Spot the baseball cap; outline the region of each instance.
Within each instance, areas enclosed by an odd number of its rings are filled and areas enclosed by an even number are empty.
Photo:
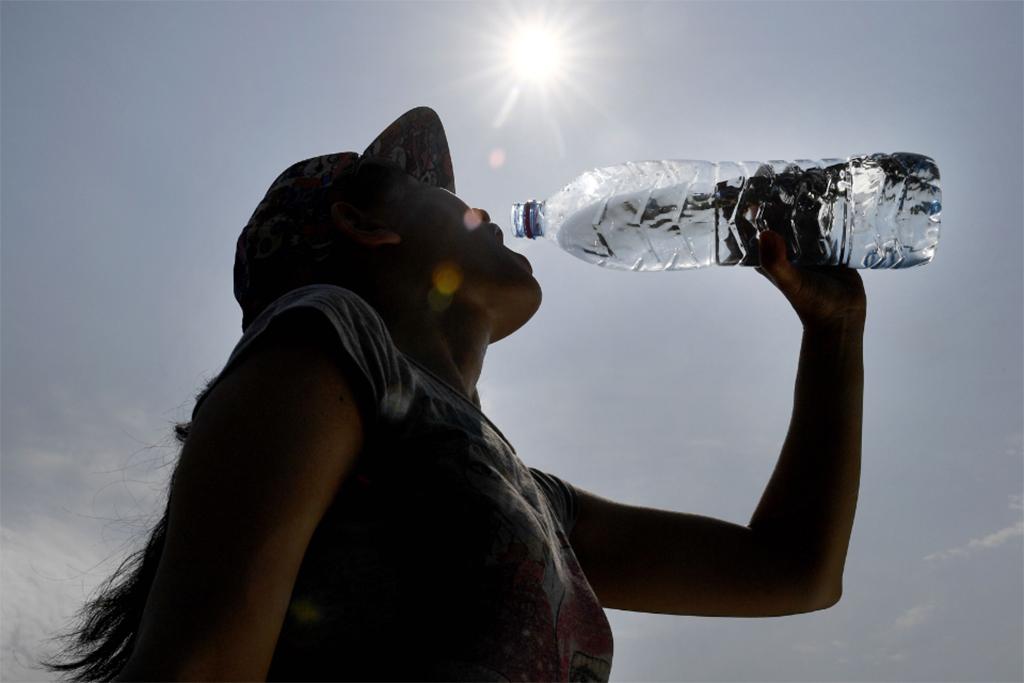
[[[367,158],[383,159],[394,163],[420,182],[456,192],[450,152],[443,127],[437,112],[427,107],[417,107],[401,115],[378,135],[362,153],[340,152],[310,158],[291,165],[274,180],[239,236],[236,245],[234,269],[234,294],[243,312],[242,329],[246,328],[267,303],[267,292],[281,292],[280,278],[286,273],[288,264],[321,262],[328,257],[334,240],[329,207],[330,189],[344,177],[353,173],[361,160]]]

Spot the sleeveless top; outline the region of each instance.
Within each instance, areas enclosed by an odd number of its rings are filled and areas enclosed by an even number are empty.
[[[246,330],[219,374],[196,401],[193,419],[208,392],[282,312],[299,307],[321,312],[332,325],[354,389],[362,389],[373,412],[364,419],[365,445],[341,489],[315,531],[302,561],[268,675],[268,680],[608,681],[614,643],[607,618],[568,541],[577,513],[575,488],[563,479],[524,464],[512,446],[476,405],[395,346],[380,315],[354,292],[334,285],[312,284],[288,292],[268,306]]]

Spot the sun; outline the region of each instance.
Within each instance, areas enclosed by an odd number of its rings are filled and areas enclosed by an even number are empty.
[[[550,142],[558,156],[564,156],[565,150],[561,121],[564,117],[572,118],[584,107],[591,107],[606,116],[602,80],[617,59],[619,48],[610,39],[616,27],[594,16],[592,10],[583,3],[548,2],[527,4],[517,0],[507,0],[501,3],[479,3],[479,13],[468,13],[463,32],[474,37],[472,48],[452,53],[453,66],[466,74],[451,81],[451,87],[464,92],[494,112],[492,128],[498,131],[511,121],[517,121],[544,136],[550,135]],[[505,148],[496,144],[488,158],[491,169],[501,168],[505,162]]]
[[[561,39],[555,30],[537,21],[522,24],[510,38],[508,45],[509,54],[508,59],[512,71],[520,82],[543,85],[559,78],[564,64],[564,57],[561,47]]]

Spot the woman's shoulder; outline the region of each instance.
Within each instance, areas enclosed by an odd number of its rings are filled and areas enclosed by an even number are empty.
[[[384,327],[384,322],[378,311],[362,296],[354,290],[330,283],[312,283],[288,291],[269,304],[253,322],[253,327],[265,317],[271,318],[280,310],[311,303],[326,303],[352,316],[370,319]]]
[[[245,330],[236,344],[222,370],[197,400],[193,416],[211,388],[224,376],[246,361],[254,349],[315,341],[321,347],[326,347],[343,365],[346,372],[359,387],[370,405],[375,406],[391,391],[401,374],[401,357],[379,313],[363,298],[353,291],[333,284],[317,283],[290,290],[269,304]]]

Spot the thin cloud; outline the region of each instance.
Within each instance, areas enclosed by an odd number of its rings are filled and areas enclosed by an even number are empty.
[[[114,556],[103,556],[94,539],[84,533],[88,527],[73,520],[61,521],[53,518],[37,517],[28,525],[18,528],[4,524],[0,529],[0,541],[3,547],[0,580],[3,588],[2,617],[0,624],[0,676],[3,680],[38,681],[53,680],[53,675],[39,667],[38,659],[54,655],[60,644],[48,639],[69,627],[72,614],[105,577],[110,567],[104,564]]]
[[[918,626],[928,621],[935,611],[935,606],[934,602],[929,602],[909,608],[893,622],[893,629],[907,630]]]
[[[927,561],[931,561],[955,557],[967,557],[981,551],[997,547],[1017,537],[1024,535],[1024,518],[1011,525],[979,538],[973,538],[966,544],[928,555],[922,558]],[[1008,507],[1012,510],[1023,510],[1021,495],[1011,495]]]

